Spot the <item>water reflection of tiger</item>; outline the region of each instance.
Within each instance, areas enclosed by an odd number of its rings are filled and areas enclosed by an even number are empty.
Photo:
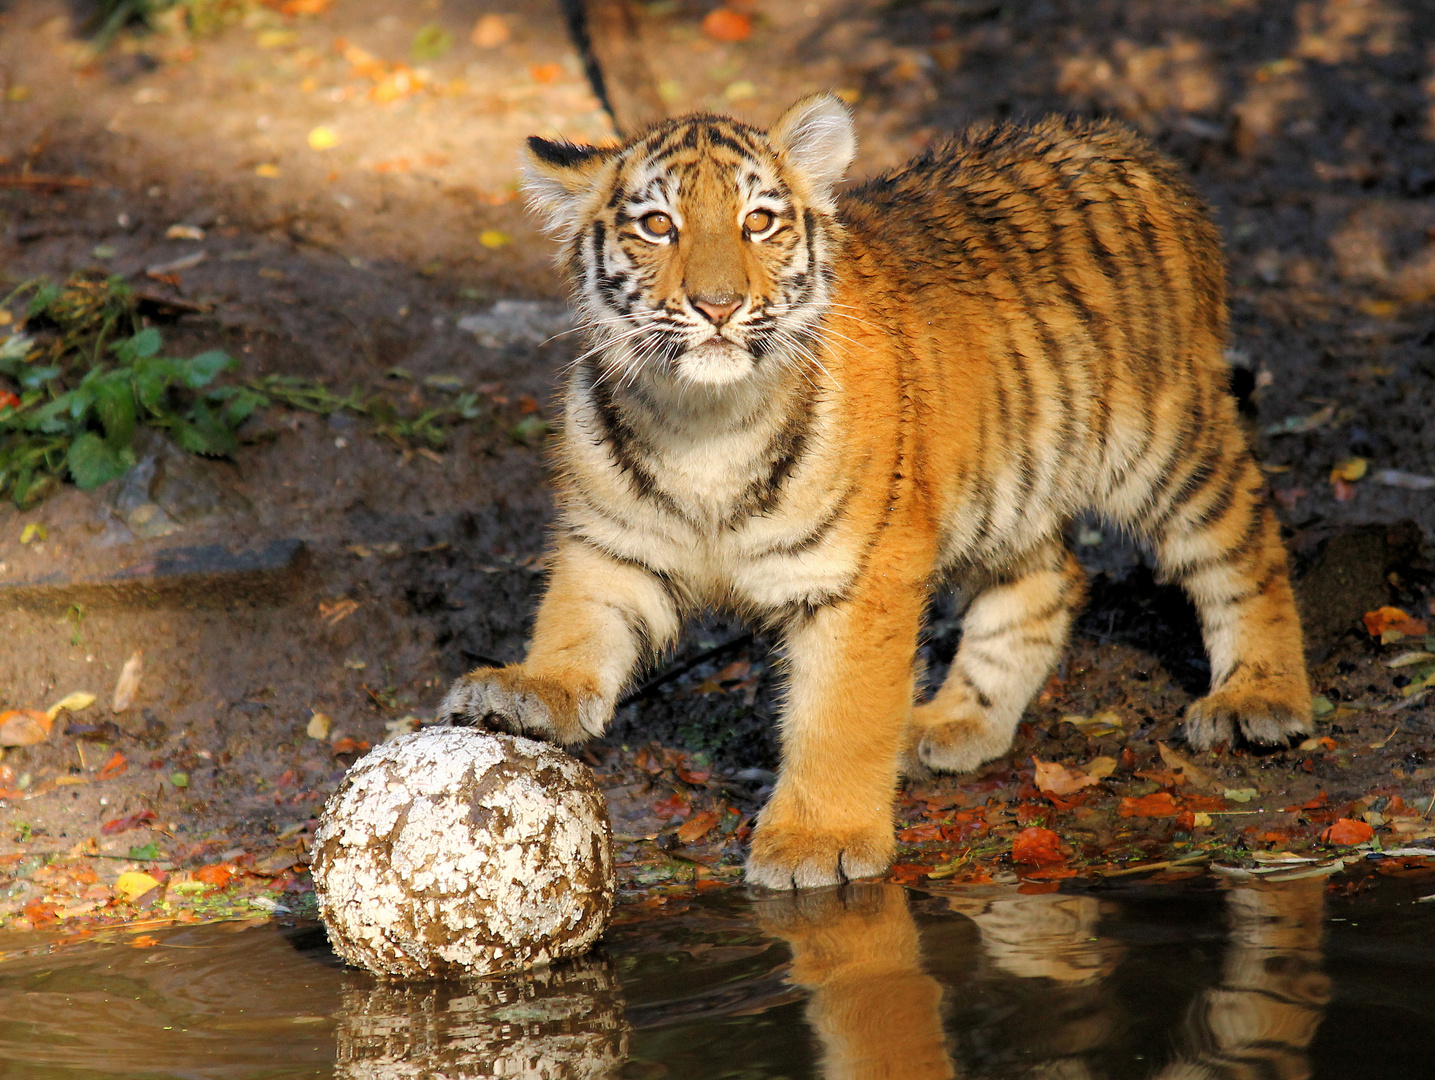
[[[1091,1080],[1105,1075],[1100,1059],[1123,1018],[1106,981],[1124,954],[1119,942],[1101,933],[1101,919],[1113,909],[1091,897],[1059,894],[950,899],[950,907],[971,919],[979,942],[979,972],[962,990],[991,999],[994,985],[1015,978],[1019,1038],[1000,1021],[988,1028],[963,1030],[952,1022],[953,1004],[925,968],[921,943],[903,891],[895,886],[863,886],[767,901],[759,908],[765,929],[787,940],[794,954],[790,979],[810,991],[807,1017],[821,1045],[824,1080],[944,1080],[958,1075],[958,1062],[966,1075]],[[1330,995],[1329,979],[1320,971],[1322,880],[1230,889],[1225,900],[1230,929],[1220,980],[1195,998],[1178,1033],[1174,1058],[1150,1073],[1154,1080],[1301,1080],[1311,1074],[1307,1051]]]

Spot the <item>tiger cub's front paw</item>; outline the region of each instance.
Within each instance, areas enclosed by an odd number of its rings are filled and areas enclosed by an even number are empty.
[[[1221,742],[1234,740],[1237,730],[1248,742],[1258,745],[1282,745],[1295,737],[1311,734],[1312,722],[1309,691],[1300,685],[1285,687],[1267,685],[1255,687],[1229,687],[1215,692],[1191,704],[1186,711],[1184,731],[1187,742],[1195,749],[1206,750]]]
[[[554,679],[530,676],[519,663],[502,668],[477,669],[457,679],[439,707],[440,721],[457,726],[475,726],[565,745],[578,743],[602,733],[612,713],[612,704],[591,688],[567,686]]]
[[[895,840],[890,822],[877,828],[841,833],[820,831],[807,828],[760,824],[754,834],[745,868],[745,878],[748,883],[771,889],[786,890],[843,884],[850,880],[879,876],[886,872],[895,850]]]

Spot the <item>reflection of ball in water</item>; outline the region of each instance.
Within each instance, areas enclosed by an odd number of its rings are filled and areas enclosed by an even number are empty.
[[[588,768],[552,747],[529,740],[463,728],[433,728],[392,740],[359,761],[327,804],[315,837],[313,875],[321,913],[334,948],[346,960],[381,974],[405,977],[477,975],[529,967],[587,951],[602,931],[614,896],[611,844],[606,805]]]
[[[564,964],[499,978],[414,984],[370,983],[345,987],[337,1018],[335,1075],[342,1080],[404,1080],[439,1077],[456,1080],[508,1077],[529,1080],[611,1080],[627,1061],[628,1030],[623,999],[610,963],[587,956]]]

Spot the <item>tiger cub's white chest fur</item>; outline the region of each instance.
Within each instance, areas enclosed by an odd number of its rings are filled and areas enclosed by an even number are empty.
[[[628,412],[618,421],[586,393],[569,394],[565,463],[578,481],[563,509],[567,524],[619,557],[636,561],[682,584],[697,599],[769,610],[841,590],[852,576],[854,539],[841,526],[841,485],[834,485],[829,455],[822,453],[828,419],[820,404],[810,413],[797,418],[781,410],[756,408],[736,424],[731,417],[683,417],[681,422],[651,422],[640,412]]]

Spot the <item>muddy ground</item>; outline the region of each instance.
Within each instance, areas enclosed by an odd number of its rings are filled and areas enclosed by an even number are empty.
[[[549,497],[541,442],[555,373],[578,349],[551,305],[469,332],[457,324],[502,300],[555,301],[561,294],[548,249],[514,194],[517,147],[533,131],[593,141],[613,134],[556,4],[340,0],[313,17],[236,3],[237,21],[211,34],[125,32],[100,51],[78,33],[83,13],[51,0],[21,0],[0,11],[0,255],[10,285],[87,270],[125,275],[174,356],[220,347],[241,363],[231,380],[283,373],[386,398],[405,417],[476,394],[475,418],[445,421],[442,445],[377,432],[370,418],[273,407],[252,417],[231,460],[196,459],[157,436],[141,443],[141,470],[89,493],[67,485],[29,511],[0,506],[0,707],[44,709],[74,690],[98,695],[95,705],[58,718],[47,742],[8,750],[0,764],[0,860],[17,872],[0,903],[12,926],[51,925],[68,902],[32,873],[46,860],[92,859],[104,872],[65,886],[111,911],[104,877],[134,866],[164,877],[212,864],[269,867],[265,885],[302,893],[306,825],[358,752],[431,714],[446,683],[475,663],[519,659],[540,586]],[[802,91],[832,87],[853,103],[863,147],[854,176],[893,165],[954,127],[1051,111],[1122,116],[1179,160],[1214,207],[1229,248],[1237,377],[1300,579],[1315,687],[1326,699],[1316,744],[1255,756],[1238,747],[1194,757],[1203,785],[1159,755],[1158,741],[1183,754],[1176,722],[1208,673],[1191,610],[1098,522],[1072,528],[1093,575],[1093,601],[1062,669],[1030,712],[1013,753],[978,776],[913,784],[904,797],[907,878],[1029,824],[1051,826],[1076,858],[1104,864],[1189,850],[1307,849],[1339,818],[1368,821],[1386,846],[1428,834],[1435,779],[1435,718],[1395,656],[1428,647],[1418,635],[1381,644],[1361,618],[1384,604],[1427,618],[1435,490],[1407,486],[1435,473],[1435,45],[1435,4],[1413,0],[1211,0],[1204,2],[758,2],[733,6],[752,23],[747,40],[722,43],[703,30],[711,3],[652,3],[636,8],[653,79],[669,112],[714,108],[766,123]],[[610,792],[616,827],[625,840],[630,885],[733,880],[745,822],[764,797],[776,762],[769,642],[713,621],[697,627],[636,691],[608,738],[586,753]],[[1110,756],[1117,766],[1084,805],[1047,799],[1032,783],[1032,756],[1077,767]],[[957,604],[939,603],[924,650],[934,679],[950,658],[961,626]],[[1117,802],[1165,792],[1205,818],[1117,816]],[[108,709],[122,665],[139,650],[144,673],[132,707]],[[415,34],[451,33],[442,55],[414,60]],[[309,737],[315,711],[332,720],[324,738]]]

